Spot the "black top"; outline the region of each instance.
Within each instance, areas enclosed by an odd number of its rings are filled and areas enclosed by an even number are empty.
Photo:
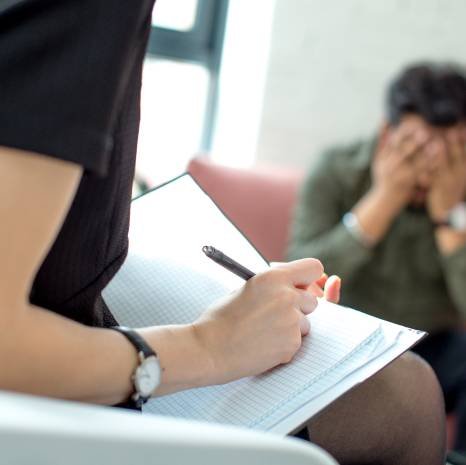
[[[2,0],[0,4],[0,145],[36,152],[82,165],[85,171],[76,196],[59,235],[36,277],[30,298],[32,303],[92,326],[108,326],[116,323],[110,315],[105,315],[100,293],[125,259],[128,242],[129,209],[139,126],[139,106],[142,65],[150,29],[153,0]]]

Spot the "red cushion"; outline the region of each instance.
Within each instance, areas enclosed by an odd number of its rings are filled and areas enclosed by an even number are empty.
[[[454,445],[454,440],[456,432],[456,418],[454,414],[451,414],[447,416],[447,447],[448,449],[452,449]]]
[[[206,157],[199,157],[194,159],[189,163],[188,170],[201,186],[265,257],[271,261],[279,261],[284,259],[289,230],[289,226],[292,215],[298,189],[303,177],[301,172],[297,170],[274,167],[260,167],[252,169],[239,169],[227,167],[209,162]]]

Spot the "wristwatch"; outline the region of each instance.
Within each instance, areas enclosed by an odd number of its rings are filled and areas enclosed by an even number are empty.
[[[150,398],[161,382],[161,367],[156,353],[142,337],[135,331],[129,328],[121,326],[115,326],[110,328],[123,334],[136,349],[138,354],[139,364],[131,378],[134,386],[134,392],[131,398],[137,408],[141,408]]]
[[[369,237],[365,233],[362,228],[356,215],[350,211],[345,214],[342,218],[342,222],[344,226],[351,236],[358,242],[366,248],[370,248],[374,246],[374,241]]]
[[[448,214],[444,221],[438,221],[434,222],[434,227],[448,227],[454,230],[461,232],[466,232],[466,202],[461,202],[451,209]]]

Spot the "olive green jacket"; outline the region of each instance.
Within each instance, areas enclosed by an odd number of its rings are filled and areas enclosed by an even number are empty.
[[[466,317],[466,246],[446,257],[440,254],[436,244],[433,227],[427,213],[405,210],[397,217],[384,239],[373,249],[365,247],[352,236],[341,222],[342,216],[354,206],[368,190],[371,184],[370,165],[376,143],[375,139],[342,148],[336,148],[326,151],[310,172],[302,188],[296,211],[289,248],[289,259],[316,257],[322,261],[327,273],[339,275],[343,280],[341,304],[365,311],[376,316],[414,328],[435,332],[455,327]]]

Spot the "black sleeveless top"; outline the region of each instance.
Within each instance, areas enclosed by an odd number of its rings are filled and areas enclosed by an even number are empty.
[[[3,0],[0,4],[0,145],[31,151],[80,164],[85,171],[76,196],[57,239],[37,274],[30,297],[32,303],[88,325],[104,327],[115,323],[105,308],[100,296],[102,290],[124,261],[128,245],[129,209],[139,127],[139,107],[142,66],[150,30],[153,0]]]

